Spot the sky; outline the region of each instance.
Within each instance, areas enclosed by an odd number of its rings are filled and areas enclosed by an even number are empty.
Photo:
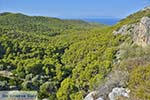
[[[0,0],[0,12],[10,12],[21,13],[29,15],[40,16],[45,16],[63,18],[123,18],[134,12],[138,11],[138,10],[143,8],[146,6],[150,5],[150,0]]]

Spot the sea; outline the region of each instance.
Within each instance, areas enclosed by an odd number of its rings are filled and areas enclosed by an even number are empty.
[[[110,25],[110,26],[115,24],[121,20],[121,18],[84,18],[86,19],[81,19],[88,22],[100,23],[101,24]]]

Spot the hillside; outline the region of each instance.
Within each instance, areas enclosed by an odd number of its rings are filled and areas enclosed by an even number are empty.
[[[53,18],[38,16],[27,16],[19,13],[13,14],[15,13],[11,13],[7,12],[9,13],[4,13],[0,14],[0,23],[1,21],[0,25],[6,28],[20,31],[27,32],[32,32],[36,33],[41,34],[52,36],[56,35],[68,33],[69,32],[66,32],[66,30],[68,31],[75,30],[79,30],[83,29],[81,30],[87,29],[95,26],[90,24],[92,23],[88,23],[84,21],[78,20],[62,20],[57,18]],[[100,25],[96,25],[97,27]]]
[[[105,81],[101,84],[99,86],[95,91],[91,92],[86,96],[85,100],[94,100],[96,97],[96,100],[101,100],[105,99],[114,100],[150,100],[149,89],[149,82],[150,82],[149,78],[150,72],[149,74],[150,68],[150,62],[149,64],[150,58],[149,59],[150,54],[149,49],[150,42],[149,44],[150,36],[149,34],[150,30],[150,26],[149,28],[150,22],[150,17],[149,19],[150,10],[148,6],[147,8],[146,8],[135,13],[122,20],[118,23],[115,25],[111,27],[113,31],[114,35],[119,36],[117,35],[121,35],[126,36],[124,42],[119,45],[117,53],[114,55],[116,56],[112,71],[105,77]]]
[[[0,90],[33,90],[38,91],[38,95],[40,99],[47,98],[50,100],[96,100],[106,100],[114,95],[112,90],[125,91],[124,95],[122,94],[117,96],[118,99],[111,99],[114,100],[150,100],[149,89],[149,84],[150,66],[149,62],[150,60],[149,43],[146,42],[146,45],[139,44],[134,40],[139,40],[143,36],[149,39],[149,35],[147,35],[150,29],[149,27],[141,26],[144,21],[144,25],[149,25],[149,19],[150,9],[146,9],[138,12],[129,16],[125,19],[121,20],[118,24],[110,27],[103,25],[93,24],[78,20],[65,20],[54,18],[45,17],[37,16],[29,16],[21,14],[5,13],[0,14],[0,84]],[[130,97],[128,95],[130,89]],[[147,18],[145,22],[145,17]]]
[[[97,77],[101,77],[110,71],[109,64],[110,66],[112,58],[108,59],[115,51],[115,46],[118,45],[119,38],[114,38],[113,34],[109,35],[109,30],[105,29],[106,26],[97,26],[81,21],[72,21],[41,17],[33,17],[20,14],[5,13],[0,15],[0,21],[1,22],[0,29],[0,59],[1,79],[1,90],[34,90],[39,91],[39,98],[46,98],[48,97],[52,99],[75,99],[79,96],[79,99],[83,99],[86,94],[88,89],[93,87],[94,81]],[[65,31],[60,31],[59,35],[49,35],[49,31],[44,29],[50,29],[48,28],[57,29],[61,29]],[[103,71],[101,72],[96,70],[100,66],[97,64],[105,65],[106,62],[109,70]],[[88,75],[84,76],[84,69],[90,73],[95,73],[95,77]],[[110,54],[106,57],[100,58],[102,57],[101,52],[105,53],[110,51]],[[7,72],[13,74],[9,77],[2,72]],[[69,27],[67,28],[65,27],[71,24],[75,28]],[[37,28],[37,23],[43,28]],[[107,34],[102,34],[104,28]],[[55,34],[58,30],[53,30]],[[75,71],[81,69],[79,73]],[[74,78],[79,78],[80,82]],[[88,79],[85,82],[85,77]],[[82,76],[75,76],[79,74]],[[106,69],[103,66],[102,69]],[[110,48],[107,47],[108,44]],[[95,64],[93,67],[93,62]],[[66,81],[69,80],[69,83]],[[51,22],[55,22],[54,24]],[[109,49],[106,51],[104,50]],[[99,55],[100,57],[96,56]]]

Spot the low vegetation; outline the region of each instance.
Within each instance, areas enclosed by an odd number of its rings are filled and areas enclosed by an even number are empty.
[[[148,48],[144,49],[136,45],[134,45],[132,40],[128,36],[119,34],[114,36],[113,30],[119,28],[125,24],[129,24],[137,22],[142,16],[149,16],[150,11],[145,10],[134,14],[121,21],[117,25],[110,27],[97,24],[93,24],[78,20],[61,20],[61,19],[36,16],[27,16],[22,14],[4,13],[0,14],[0,72],[6,71],[13,74],[10,76],[14,78],[5,77],[6,74],[0,75],[0,90],[33,90],[38,91],[39,98],[48,98],[51,100],[82,100],[89,92],[94,90],[104,81],[106,77],[114,68],[114,66],[122,70],[127,70],[129,73],[129,77],[128,86],[131,90],[133,95],[144,100],[150,99],[149,90],[149,80],[150,70],[148,61],[150,61],[149,57],[150,53]],[[117,53],[120,51],[119,60],[117,57]],[[118,60],[122,62],[115,64]]]

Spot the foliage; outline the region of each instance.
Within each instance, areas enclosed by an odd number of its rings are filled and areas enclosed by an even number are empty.
[[[63,20],[55,18],[51,18],[38,16],[27,16],[22,14],[4,13],[0,15],[0,71],[7,70],[13,73],[13,76],[16,80],[7,79],[8,83],[7,84],[8,86],[15,85],[18,89],[23,90],[38,90],[40,98],[46,98],[62,100],[82,100],[89,90],[93,90],[104,80],[108,73],[112,70],[112,66],[115,58],[115,55],[118,50],[118,46],[125,40],[125,36],[112,34],[113,28],[100,25],[97,25],[77,20]]]
[[[150,88],[149,90],[150,84],[150,77],[149,79],[150,73],[150,66],[148,65],[146,66],[137,66],[131,73],[129,79],[130,77],[129,82],[129,87],[132,91],[133,95],[134,95],[139,98],[145,100],[149,100],[150,98],[150,93],[149,95]]]
[[[133,24],[138,22],[142,19],[141,18],[146,16],[150,17],[150,10],[148,9],[146,10],[142,10],[132,14],[128,16],[124,19],[123,19],[115,25],[114,26],[113,28],[116,29],[118,29],[124,25],[128,24],[126,25],[131,24]]]

